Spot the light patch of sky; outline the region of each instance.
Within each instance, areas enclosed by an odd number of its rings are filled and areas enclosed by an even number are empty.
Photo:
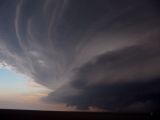
[[[3,94],[5,94],[5,96],[16,94],[27,94],[31,93],[31,94],[36,92],[40,92],[47,91],[48,89],[36,83],[33,82],[35,81],[30,80],[26,77],[23,75],[19,74],[14,71],[9,70],[4,68],[0,68],[0,95]]]
[[[3,101],[7,101],[14,102],[12,101],[20,102],[24,101],[32,103],[33,102],[40,100],[40,98],[47,95],[50,91],[49,89],[35,82],[31,79],[26,76],[16,72],[17,71],[12,70],[8,65],[2,65],[1,63],[0,70],[0,102]],[[0,107],[1,109],[1,105]],[[31,109],[33,109],[32,107]]]
[[[41,98],[47,96],[50,91],[51,93],[51,90],[35,82],[31,79],[26,76],[19,73],[18,73],[9,66],[8,65],[0,64],[0,109],[19,109],[38,110],[48,110],[63,110],[61,111],[68,110],[66,111],[71,110],[71,111],[76,110],[74,107],[67,107],[63,104],[51,104],[41,101]],[[52,91],[53,93],[53,90]]]

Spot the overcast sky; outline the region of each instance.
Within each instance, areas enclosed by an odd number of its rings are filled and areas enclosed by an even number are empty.
[[[120,111],[156,111],[160,110],[160,55],[160,2],[157,0],[13,0],[0,0],[0,64],[1,68],[12,68],[8,70],[15,72],[17,75],[22,74],[36,84],[38,84],[45,94],[39,96],[39,104],[46,104],[50,106],[54,105],[53,110],[70,110],[71,107],[75,110],[87,110]],[[19,101],[23,101],[23,107],[17,107],[25,109],[28,103],[20,99]],[[10,84],[13,78],[9,77],[6,83]],[[4,76],[0,72],[0,79]],[[8,104],[7,108],[10,108],[9,102],[4,104]],[[0,99],[0,108],[3,103]],[[32,106],[28,109],[34,109],[35,106]],[[31,92],[32,96],[37,97],[36,95]],[[45,109],[52,109],[49,107],[45,107]],[[5,91],[9,91],[7,87]]]

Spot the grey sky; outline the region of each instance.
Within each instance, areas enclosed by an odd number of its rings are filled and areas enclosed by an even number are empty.
[[[38,83],[43,85],[53,90],[50,95],[42,100],[52,103],[56,102],[78,107],[78,108],[86,109],[91,106],[99,108],[115,110],[122,110],[117,100],[116,100],[117,106],[109,107],[107,101],[109,95],[98,86],[103,85],[104,90],[109,90],[107,86],[117,89],[127,90],[126,86],[135,82],[133,89],[135,89],[136,85],[144,86],[153,81],[153,83],[159,81],[159,76],[160,66],[159,62],[160,58],[159,39],[160,24],[159,3],[157,0],[103,0],[25,0],[17,0],[13,1],[7,0],[1,0],[0,5],[0,62],[4,62],[15,69],[15,70],[32,78]],[[122,100],[125,105],[123,110],[130,110],[129,107],[139,104],[143,104],[142,111],[145,109],[145,103],[148,110],[157,110],[158,108],[152,109],[159,103],[151,104],[160,98],[147,97],[143,100],[138,97],[135,101],[137,94],[135,94],[133,101],[126,104],[127,100],[123,99]],[[100,102],[97,98],[92,104],[88,104],[91,102],[86,96],[93,94],[93,99],[100,92],[105,92],[100,97],[103,99],[101,104],[94,104],[96,100]],[[151,90],[152,94],[159,95],[160,91],[157,86],[157,91]],[[132,89],[127,92],[122,93],[125,97],[125,95],[134,93]],[[144,94],[149,96],[148,90],[144,87],[144,91],[141,96]],[[119,96],[114,91],[113,96]],[[153,86],[148,87],[149,89],[153,89],[154,83]],[[117,87],[119,83],[121,83],[121,87]],[[113,97],[113,99],[119,99],[117,97]],[[86,91],[91,90],[91,92]]]

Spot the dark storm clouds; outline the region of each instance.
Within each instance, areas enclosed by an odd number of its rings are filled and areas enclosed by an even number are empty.
[[[159,3],[157,0],[143,0],[139,1],[133,0],[99,0],[28,0],[18,0],[12,1],[6,0],[0,2],[0,62],[12,66],[15,70],[24,74],[32,78],[37,82],[53,90],[44,100],[52,103],[64,103],[71,106],[75,106],[80,109],[87,109],[92,106],[93,107],[105,109],[113,111],[125,111],[133,110],[148,111],[159,110],[159,82],[160,66],[159,62],[160,58],[159,39],[160,24]]]
[[[80,109],[87,109],[91,106],[105,109],[113,111],[158,111],[160,107],[159,103],[160,99],[160,77],[159,73],[160,69],[160,64],[157,64],[160,59],[159,52],[160,54],[159,42],[155,41],[155,44],[149,43],[149,44],[133,46],[131,47],[125,48],[121,50],[108,53],[100,56],[96,58],[96,60],[89,62],[77,70],[78,71],[72,82],[70,82],[68,86],[63,86],[63,88],[58,89],[54,92],[49,95],[48,99],[51,103],[52,101],[66,103],[70,106],[76,106]],[[71,92],[73,89],[76,93]]]

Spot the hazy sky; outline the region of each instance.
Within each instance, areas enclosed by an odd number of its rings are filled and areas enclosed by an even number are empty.
[[[157,0],[13,0],[0,0],[0,108],[30,109],[53,110],[83,110],[126,111],[160,111],[160,106],[160,48],[160,2]]]

